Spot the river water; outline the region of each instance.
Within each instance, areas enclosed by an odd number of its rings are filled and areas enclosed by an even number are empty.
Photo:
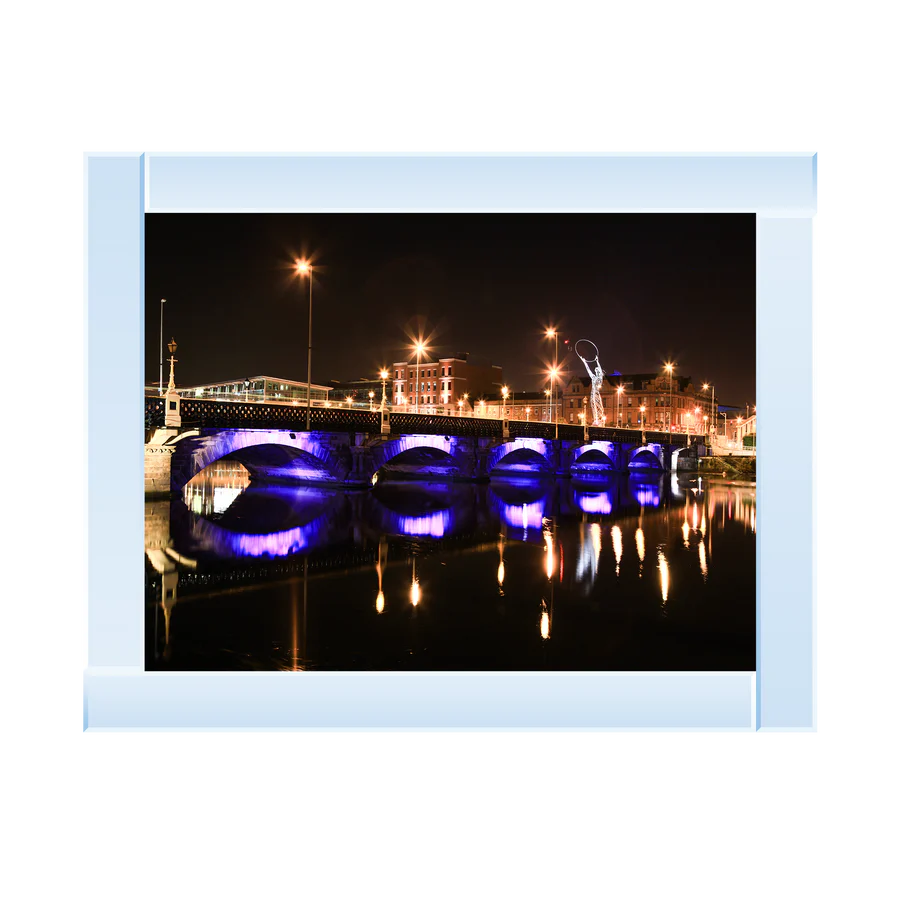
[[[607,475],[588,482],[566,479],[499,479],[483,485],[416,482],[381,483],[369,492],[250,485],[244,467],[224,461],[202,472],[186,487],[182,500],[146,503],[146,669],[151,670],[755,670],[755,484],[682,474]]]

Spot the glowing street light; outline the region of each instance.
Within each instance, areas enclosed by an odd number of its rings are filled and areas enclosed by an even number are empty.
[[[373,401],[375,396],[374,391],[369,390],[368,394],[370,403],[370,411],[374,411],[374,405]]]
[[[551,382],[550,380],[551,393],[554,389],[554,384],[553,379],[558,372],[559,367],[558,350],[558,341],[559,335],[557,330],[551,327],[546,330],[545,335],[548,339],[554,339],[554,365],[550,371]],[[553,397],[553,407],[554,413],[553,417],[556,424],[556,437],[558,440],[558,412],[556,408],[555,397]]]
[[[621,402],[623,393],[625,389],[623,384],[619,384],[616,391],[617,395],[617,427],[621,427]]]
[[[527,406],[525,410],[526,414],[526,421],[530,421],[530,416],[531,408]]]
[[[385,369],[381,369],[379,374],[382,382],[382,389],[381,408],[382,412],[384,411],[386,402],[386,382],[389,376],[389,372]]]
[[[674,382],[673,378],[674,364],[670,363],[664,363],[664,368],[669,376],[669,384],[670,388],[669,395],[669,411],[668,415],[669,419],[669,433],[672,434],[673,428],[673,388]]]
[[[422,353],[426,352],[427,348],[423,342],[417,341],[414,346],[416,353],[417,368],[416,375],[416,389],[415,412],[418,413],[419,409],[420,383],[420,358]]]
[[[641,429],[643,433],[644,427],[644,414],[646,410],[646,406],[642,404],[639,408],[640,413],[640,417]]]
[[[307,260],[297,260],[295,263],[295,270],[300,277],[307,277],[309,282],[309,311],[308,334],[308,355],[307,378],[306,431],[310,431],[311,387],[311,365],[312,343],[312,310],[313,296],[312,289],[313,277],[312,279],[313,267]]]

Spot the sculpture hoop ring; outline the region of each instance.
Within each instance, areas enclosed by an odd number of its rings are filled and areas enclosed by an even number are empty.
[[[590,359],[599,361],[599,351],[596,345],[591,341],[586,339],[582,339],[577,341],[574,348],[576,353],[583,362],[587,363],[589,359],[582,355],[578,350],[578,346],[583,343],[590,345],[594,350],[594,356]]]

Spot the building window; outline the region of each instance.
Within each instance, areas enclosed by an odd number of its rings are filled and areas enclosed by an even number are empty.
[[[452,365],[451,365],[447,367],[447,374],[448,376],[452,376]]]

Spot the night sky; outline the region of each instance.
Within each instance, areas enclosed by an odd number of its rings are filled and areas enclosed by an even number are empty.
[[[551,322],[561,329],[560,357],[564,339],[590,338],[599,348],[602,368],[623,373],[660,371],[663,361],[675,360],[677,374],[715,383],[719,402],[741,406],[755,403],[755,216],[747,214],[147,214],[146,219],[146,383],[159,382],[159,298],[165,297],[165,340],[177,338],[176,383],[199,384],[264,374],[305,381],[309,287],[292,272],[293,260],[309,255],[315,266],[313,313],[313,382],[374,377],[381,366],[412,357],[411,337],[421,335],[437,357],[465,352],[503,366],[504,380],[515,391],[542,388],[553,349],[542,333]]]

